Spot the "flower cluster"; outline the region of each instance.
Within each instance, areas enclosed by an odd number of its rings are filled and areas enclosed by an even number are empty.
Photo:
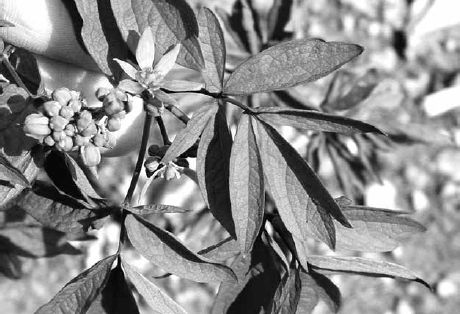
[[[96,95],[103,103],[102,107],[88,107],[85,100],[81,97],[79,92],[73,91],[63,87],[53,91],[51,98],[38,107],[38,113],[34,113],[27,116],[24,123],[24,132],[29,136],[39,140],[44,145],[64,152],[79,151],[84,164],[88,166],[95,166],[100,163],[101,157],[99,148],[113,148],[116,143],[116,137],[111,133],[120,129],[122,120],[131,109],[129,99],[125,93],[117,89],[99,89]]]

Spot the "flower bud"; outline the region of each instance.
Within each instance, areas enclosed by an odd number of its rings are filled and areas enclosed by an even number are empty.
[[[110,89],[103,87],[99,88],[98,88],[96,92],[96,97],[99,101],[103,101],[105,97],[109,94],[110,94]]]
[[[120,100],[121,101],[127,101],[127,94],[123,91],[117,88],[113,91],[114,93],[116,98]]]
[[[67,136],[73,137],[75,134],[77,130],[76,131],[76,126],[74,124],[70,124],[70,122],[65,128],[65,130],[64,131]]]
[[[99,133],[95,135],[92,140],[93,140],[94,145],[98,146],[99,147],[103,147],[106,140],[105,141],[105,136],[101,133]]]
[[[79,100],[80,98],[80,92],[78,91],[70,90],[71,98],[73,100]]]
[[[53,91],[52,95],[53,99],[59,102],[62,106],[67,105],[70,100],[72,99],[72,95],[69,89],[64,87],[62,87]]]
[[[70,121],[64,118],[65,117],[57,116],[52,116],[54,117],[50,118],[50,122],[49,125],[52,130],[57,131],[63,131],[66,126],[69,122]]]
[[[125,112],[124,110],[120,112],[111,116],[111,118],[117,118],[123,120],[126,116],[126,110]]]
[[[74,112],[72,108],[69,106],[63,106],[60,111],[59,114],[66,119],[69,120],[74,116]]]
[[[107,148],[111,149],[115,147],[117,140],[115,136],[112,133],[108,132],[107,131],[105,138],[105,140],[104,147]]]
[[[77,120],[77,128],[79,131],[83,131],[85,129],[90,125],[93,120],[92,115],[89,111],[85,110],[81,112],[80,111],[79,117]]]
[[[69,151],[71,151],[73,147],[73,141],[71,137],[70,137],[67,136],[62,139],[56,144],[57,149],[68,152]]]
[[[58,142],[66,137],[67,137],[66,133],[62,131],[54,131],[52,134],[53,139],[57,142]]]
[[[144,166],[148,175],[151,174],[157,170],[160,164],[160,162],[161,158],[160,158],[156,156],[152,157],[148,157],[144,163]]]
[[[46,101],[43,105],[44,112],[48,117],[56,116],[58,115],[62,106],[61,106],[59,102],[52,100],[50,101]]]
[[[74,113],[80,112],[81,108],[82,108],[82,104],[80,100],[76,99],[73,99],[69,102],[68,106],[72,109]]]
[[[111,116],[120,112],[124,109],[124,105],[121,100],[117,99],[113,94],[109,94],[104,98],[103,105],[105,111],[108,116]]]
[[[54,146],[56,142],[55,141],[52,136],[49,135],[44,138],[44,143],[47,145],[51,147]]]
[[[89,167],[97,166],[100,163],[101,159],[101,155],[98,147],[97,147],[90,143],[90,144],[87,145],[82,147],[80,151],[81,157],[84,164]]]
[[[180,174],[177,170],[173,165],[169,164],[168,166],[167,164],[164,174],[164,178],[167,180],[171,180],[175,178],[180,178]]]
[[[89,137],[85,137],[81,135],[76,135],[74,138],[74,142],[75,146],[85,146],[89,144],[91,138]]]
[[[119,130],[121,127],[121,119],[117,118],[109,118],[107,122],[107,128],[110,132],[114,132]]]
[[[148,154],[151,156],[158,156],[158,152],[160,151],[160,146],[155,144],[151,145],[148,149]]]
[[[91,137],[97,134],[98,131],[97,128],[96,124],[92,121],[91,122],[85,129],[81,131],[81,135],[85,137]]]
[[[32,137],[41,141],[45,136],[50,134],[51,130],[49,126],[49,118],[44,116],[40,113],[41,114],[31,114],[26,117],[24,124],[23,130],[27,136]]]

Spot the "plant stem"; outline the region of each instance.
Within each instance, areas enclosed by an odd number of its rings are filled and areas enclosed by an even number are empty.
[[[159,127],[161,135],[163,140],[163,144],[166,145],[170,145],[171,143],[170,139],[169,139],[167,131],[163,120],[161,116],[156,116],[155,119]]]
[[[254,113],[254,110],[240,102],[232,98],[228,97],[225,97],[221,99],[224,101],[230,103],[237,106],[245,111],[247,111],[251,113]]]
[[[124,207],[130,206],[132,199],[138,180],[141,173],[146,152],[149,138],[153,115],[150,111],[146,110],[146,115],[144,120],[144,124],[141,144],[134,172],[133,173],[129,188],[121,207],[122,213],[121,226],[119,242],[118,253],[120,252],[121,245],[124,241],[126,233],[126,228],[124,223],[127,215],[127,211]]]
[[[185,124],[187,124],[190,119],[184,112],[174,105],[172,104],[166,104],[165,102],[164,107],[169,111],[181,121]]]
[[[14,68],[11,64],[9,60],[9,53],[12,48],[10,47],[12,46],[7,46],[1,56],[1,61],[13,78],[18,86],[22,88],[27,92],[29,96],[34,96],[30,91],[16,72]]]

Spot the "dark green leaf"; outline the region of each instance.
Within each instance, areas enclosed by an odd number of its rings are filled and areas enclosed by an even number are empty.
[[[201,135],[211,117],[217,112],[218,106],[213,102],[206,103],[199,109],[195,113],[187,124],[186,128],[180,131],[176,136],[173,142],[163,157],[161,162],[167,163],[172,161],[186,151],[192,146],[194,145]]]
[[[39,89],[41,82],[41,77],[39,69],[37,60],[34,54],[24,49],[17,47],[16,46],[14,52],[9,56],[9,60],[11,64],[26,86],[33,94],[39,94]],[[12,78],[7,71],[5,77],[12,82],[16,81]]]
[[[55,188],[41,184],[36,185],[35,191],[27,191],[21,196],[15,204],[15,206],[21,208],[38,221],[44,226],[53,229],[66,233],[77,235],[81,235],[88,231],[89,227],[97,227],[96,221],[108,215],[109,211],[101,209],[87,209],[78,202],[71,198],[58,192]]]
[[[22,265],[22,261],[19,259],[17,255],[12,253],[6,252],[1,252],[0,255],[0,273],[11,279],[20,279],[23,275]]]
[[[140,33],[142,33],[147,26],[151,27],[154,33],[156,46],[162,55],[172,46],[178,43],[183,45],[178,57],[178,64],[200,71],[204,66],[203,56],[197,39],[199,31],[194,12],[190,7],[185,0],[131,0],[131,5]]]
[[[129,207],[126,209],[133,213],[139,215],[159,214],[170,213],[185,213],[190,212],[190,210],[174,206],[169,205],[155,204],[151,204],[149,205],[145,205],[133,207]]]
[[[116,255],[112,255],[100,261],[90,268],[73,279],[46,304],[41,307],[37,310],[36,314],[66,314],[71,313],[80,314],[84,314],[104,287],[108,279],[112,265],[116,258]]]
[[[103,289],[92,303],[90,307],[86,312],[86,314],[139,314],[139,310],[133,295],[127,284],[122,270],[120,264],[110,272],[110,274],[107,283]]]
[[[221,262],[225,261],[239,254],[240,252],[240,244],[231,237],[229,237],[216,244],[208,247],[198,252],[198,254],[209,259]]]
[[[200,31],[199,38],[203,54],[205,68],[203,73],[206,84],[206,89],[212,92],[221,92],[223,87],[224,72],[226,56],[226,50],[224,36],[218,20],[212,11],[207,8],[203,8],[200,12],[198,18],[198,22]]]
[[[341,305],[341,295],[339,290],[335,284],[326,277],[318,273],[312,271],[308,273],[302,272],[300,273],[301,287],[300,296],[296,312],[297,314],[312,313],[319,300],[322,300],[327,306],[331,313],[336,313]]]
[[[89,181],[86,175],[75,160],[67,154],[64,154],[66,164],[72,176],[72,178],[76,185],[80,190],[85,195],[94,199],[101,199],[101,197],[95,190]]]
[[[24,175],[22,172],[12,165],[8,159],[0,152],[0,178],[4,178],[8,180],[13,184],[18,184],[24,187],[29,187],[30,185],[29,181],[28,180]]]
[[[121,73],[117,64],[112,60],[115,58],[122,60],[126,60],[128,53],[128,49],[123,40],[116,23],[114,15],[106,0],[89,1],[75,0],[78,11],[82,19],[83,25],[81,31],[82,38],[87,50],[96,62],[100,69],[107,75],[114,75],[118,77]]]
[[[382,134],[384,133],[372,125],[356,120],[331,114],[322,113],[317,111],[296,109],[286,109],[274,107],[264,107],[255,110],[257,113],[257,117],[270,124],[284,125],[288,125],[302,130],[313,131],[333,132],[345,134],[364,133],[377,133]]]
[[[228,313],[226,314],[255,313],[266,312],[272,300],[281,279],[274,255],[275,253],[272,251],[270,246],[268,246],[259,239],[255,242],[254,247],[250,254],[242,254],[237,257],[231,266],[238,278],[238,282],[232,282],[226,281],[221,284],[212,309],[211,313],[215,314]]]
[[[170,297],[152,282],[146,278],[132,267],[132,266],[125,262],[123,262],[123,267],[125,271],[127,276],[134,285],[138,291],[142,296],[148,305],[153,309],[155,314],[184,314],[187,312]]]
[[[309,255],[309,262],[313,268],[318,271],[325,271],[337,273],[342,273],[357,274],[375,277],[386,277],[397,278],[420,282],[426,286],[429,287],[427,283],[415,275],[415,273],[408,269],[400,265],[383,261],[374,260],[358,257],[321,256]]]
[[[11,225],[0,229],[0,251],[5,251],[13,253],[20,256],[31,257],[50,257],[62,254],[69,254],[73,255],[82,253],[80,251],[69,244],[64,233],[50,229],[37,226],[21,225]]]
[[[247,115],[243,115],[238,125],[238,128],[232,148],[230,160],[230,172],[229,183],[230,195],[233,218],[237,239],[244,254],[250,251],[262,225],[264,212],[265,202],[264,177],[261,160],[258,149],[252,123],[252,118]]]
[[[274,0],[269,12],[267,25],[268,29],[268,40],[281,40],[285,39],[286,35],[284,29],[289,21],[291,15],[291,11],[293,0]]]
[[[172,234],[155,226],[144,220],[134,215],[129,215],[126,220],[127,233],[134,247],[145,257],[154,264],[160,267],[166,271],[179,276],[185,278],[199,282],[206,282],[221,281],[233,278],[234,274],[230,269],[225,266],[208,261],[199,256],[191,251],[186,247]]]
[[[299,300],[301,291],[301,287],[300,272],[298,269],[291,269],[290,272],[285,274],[276,291],[269,313],[284,314],[291,314],[296,312],[297,307]]]
[[[300,39],[279,44],[267,49],[255,56],[250,58],[238,66],[227,81],[224,88],[226,93],[233,95],[246,95],[260,92],[264,92],[283,89],[316,80],[334,71],[360,54],[364,49],[357,45],[338,42],[327,42],[317,39]]]
[[[228,128],[223,106],[219,106],[217,113],[212,116],[205,128],[201,137],[197,152],[197,175],[200,188],[204,199],[213,215],[229,233],[232,237],[236,237],[235,232],[235,226],[232,217],[229,187],[229,169],[232,141],[232,137]]]

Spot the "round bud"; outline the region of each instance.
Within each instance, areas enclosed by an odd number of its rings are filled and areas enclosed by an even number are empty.
[[[85,137],[81,135],[76,135],[74,138],[74,142],[75,146],[85,146],[89,144],[91,138],[89,137]]]
[[[56,147],[60,150],[65,151],[67,152],[72,150],[73,146],[73,141],[71,137],[66,136],[58,142],[57,141]]]
[[[70,121],[61,116],[54,116],[50,118],[50,122],[49,125],[52,130],[57,131],[63,131],[66,126],[69,122]]]
[[[115,95],[115,97],[121,101],[127,101],[127,94],[123,91],[117,88],[116,89],[115,88],[113,92]]]
[[[57,142],[58,142],[64,138],[67,137],[66,133],[62,131],[54,131],[52,134],[53,139]]]
[[[108,94],[104,99],[103,104],[104,110],[108,116],[111,116],[120,112],[125,109],[123,103],[112,94]]]
[[[158,156],[158,152],[160,151],[160,146],[155,144],[151,145],[148,149],[148,154],[151,156]]]
[[[76,126],[74,124],[70,124],[70,122],[65,128],[65,130],[64,131],[67,136],[73,137],[75,134],[77,130],[76,131]]]
[[[74,112],[72,108],[69,106],[63,106],[60,111],[59,114],[66,119],[69,120],[74,116]]]
[[[72,109],[74,113],[79,112],[80,112],[81,108],[82,108],[82,104],[80,100],[76,99],[72,99],[69,103],[68,106]]]
[[[83,162],[86,166],[91,167],[96,166],[100,163],[101,159],[101,155],[98,147],[94,146],[93,144],[89,143],[88,145],[81,147],[80,153]]]
[[[126,116],[126,110],[125,112],[124,110],[120,112],[111,116],[111,118],[117,118],[123,120]]]
[[[80,111],[79,117],[77,120],[77,129],[80,131],[82,131],[88,127],[93,120],[92,118],[92,114],[89,111],[85,110],[81,112]]]
[[[54,146],[56,142],[55,141],[52,136],[49,135],[44,138],[44,143],[47,145],[51,147]]]
[[[107,132],[105,136],[105,138],[104,147],[107,148],[111,149],[115,147],[117,140],[115,136],[112,133],[108,132]]]
[[[96,92],[96,97],[99,101],[103,101],[106,96],[110,93],[110,89],[103,87],[99,88],[98,89]]]
[[[111,132],[113,132],[118,131],[121,127],[121,119],[111,117],[113,118],[109,118],[107,122],[107,129]]]
[[[81,131],[81,135],[85,137],[91,137],[97,134],[98,130],[96,125],[92,120],[91,122],[85,129]]]
[[[175,167],[171,165],[167,165],[164,174],[164,178],[167,180],[171,180],[175,178],[179,178],[180,176],[179,172],[175,169]]]
[[[145,160],[144,164],[147,174],[153,174],[158,168],[159,167],[161,158],[155,156],[153,157],[149,157]]]
[[[78,91],[70,90],[71,98],[73,100],[79,100],[80,98],[80,92]]]
[[[98,146],[99,147],[103,147],[105,142],[105,138],[103,134],[101,133],[99,133],[95,135],[92,140],[93,140],[94,145]]]
[[[53,99],[59,102],[62,106],[67,105],[70,100],[72,99],[72,95],[69,89],[64,87],[62,87],[53,91],[52,95]]]
[[[40,113],[41,114],[31,114],[26,117],[24,124],[23,130],[27,136],[35,138],[42,141],[44,137],[48,135],[52,132],[49,126],[49,118],[44,116]]]
[[[61,107],[62,107],[58,101],[50,100],[52,101],[46,101],[43,105],[44,112],[48,117],[56,116],[59,114]]]

